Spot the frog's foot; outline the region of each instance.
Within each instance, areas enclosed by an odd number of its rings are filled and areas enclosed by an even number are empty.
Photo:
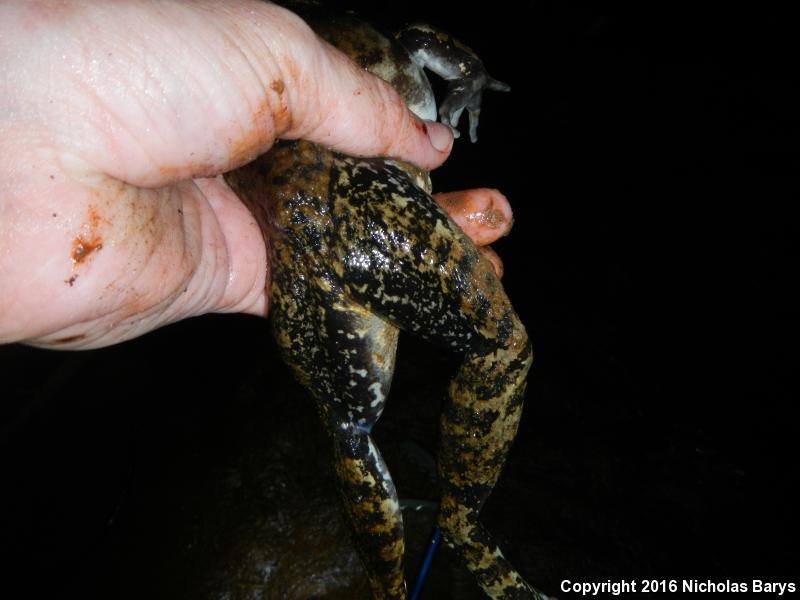
[[[469,116],[470,139],[473,143],[477,141],[477,129],[483,92],[487,89],[497,91],[510,91],[510,86],[489,76],[482,62],[472,50],[445,32],[426,24],[415,24],[405,28],[397,34],[397,38],[408,51],[415,63],[434,72],[449,82],[447,95],[439,110],[440,121],[450,126],[456,138],[460,136],[457,129],[461,114],[467,109]]]
[[[457,127],[461,116],[466,107],[469,117],[469,129],[470,139],[473,144],[477,141],[477,130],[483,91],[487,89],[498,91],[510,91],[510,86],[490,77],[484,72],[453,81],[449,84],[447,95],[439,110],[440,121],[448,125],[456,138],[460,137]]]

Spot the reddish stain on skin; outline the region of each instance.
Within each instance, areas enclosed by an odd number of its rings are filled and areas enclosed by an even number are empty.
[[[271,87],[278,95],[278,103],[274,106],[267,101],[264,102],[254,116],[253,123],[255,127],[264,127],[265,123],[265,119],[270,119],[273,123],[276,136],[290,129],[292,125],[292,118],[285,98],[282,94],[285,90],[285,86],[283,80],[277,80],[272,82]]]
[[[282,80],[274,80],[269,87],[278,94],[277,106],[273,106],[274,101],[266,97],[255,109],[249,127],[239,136],[235,136],[233,131],[223,131],[222,135],[227,134],[227,139],[229,158],[227,167],[221,170],[226,171],[239,167],[252,161],[268,147],[274,137],[289,129],[292,124],[291,116],[281,94],[286,89]],[[177,166],[163,166],[158,169],[160,173],[172,179],[182,179],[214,176],[219,173],[221,169],[199,161]]]
[[[257,157],[259,149],[265,144],[264,131],[259,131],[254,129],[244,134],[242,138],[229,140],[230,147],[229,151],[230,155],[230,168],[234,168],[250,162]]]
[[[80,335],[69,336],[62,338],[57,339],[52,342],[54,344],[65,344],[74,342],[79,341],[85,338],[87,336],[84,334],[78,334]]]
[[[97,211],[96,206],[90,205],[88,209],[87,216],[88,227],[91,229],[96,229],[99,224],[101,219]]]
[[[73,242],[72,248],[71,259],[74,264],[79,264],[85,261],[88,256],[94,252],[99,251],[102,247],[102,241],[100,237],[96,236],[88,239],[81,235],[76,238]]]
[[[292,59],[287,57],[284,61],[283,65],[285,72],[289,74],[290,81],[295,83],[299,82],[299,76],[300,72],[298,67],[296,63]]]
[[[273,141],[273,136],[277,137],[292,127],[292,117],[282,95],[278,95],[277,104],[267,98],[263,100],[254,112],[249,130],[244,132],[241,138],[230,139],[230,168],[234,168],[252,161]],[[269,86],[279,94],[286,88],[281,80],[276,80]]]
[[[211,165],[199,162],[195,163],[191,162],[182,166],[163,166],[158,169],[160,173],[176,180],[181,179],[192,179],[200,177],[207,177],[215,175],[219,171]]]
[[[172,176],[177,174],[183,169],[175,166],[163,166],[158,169],[160,173],[165,175]]]
[[[96,232],[101,220],[96,208],[90,205],[87,214],[87,219],[83,226],[84,232],[80,233],[72,242],[72,248],[70,256],[73,265],[77,265],[82,263],[92,254],[98,251],[102,248],[102,237]],[[72,286],[73,278],[69,283]]]

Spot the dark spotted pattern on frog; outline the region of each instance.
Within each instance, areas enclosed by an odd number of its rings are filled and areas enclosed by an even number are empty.
[[[360,556],[371,584],[373,599],[402,600],[407,597],[403,573],[404,544],[402,518],[394,483],[369,434],[384,408],[393,372],[398,329],[404,329],[462,355],[464,360],[450,387],[442,418],[438,468],[442,494],[438,518],[446,543],[458,552],[491,598],[543,598],[518,575],[477,520],[479,512],[497,479],[519,424],[526,377],[532,358],[531,345],[490,264],[431,197],[428,174],[392,159],[353,159],[303,141],[280,143],[257,161],[225,176],[232,187],[255,213],[265,231],[271,254],[271,317],[274,336],[298,380],[309,389],[333,443],[335,469]],[[351,38],[343,45],[363,54],[371,44],[357,45]]]

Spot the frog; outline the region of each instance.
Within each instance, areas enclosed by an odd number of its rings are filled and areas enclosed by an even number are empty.
[[[437,467],[441,495],[436,519],[445,543],[457,553],[488,597],[498,599],[535,599],[548,598],[527,582],[504,556],[488,530],[480,523],[479,514],[499,477],[518,429],[533,351],[527,332],[506,294],[493,265],[433,199],[430,174],[398,159],[351,157],[306,141],[280,141],[258,159],[226,175],[226,181],[252,211],[264,232],[270,256],[269,290],[271,329],[285,363],[312,397],[333,449],[333,470],[374,600],[405,600],[403,520],[396,487],[371,433],[386,404],[394,370],[399,331],[404,330],[461,356],[461,363],[449,386],[441,414]],[[482,93],[486,90],[508,91],[509,86],[490,77],[476,53],[448,34],[427,24],[413,24],[388,37],[352,13],[340,14],[312,3],[288,4],[321,36],[365,69],[389,82],[418,117],[435,121],[438,110],[425,68],[449,80],[447,94],[438,112],[441,121],[456,129],[464,109],[468,114],[470,139],[476,141]]]

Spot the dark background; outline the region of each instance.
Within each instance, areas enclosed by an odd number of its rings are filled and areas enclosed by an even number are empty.
[[[526,565],[535,553],[542,570],[524,573],[548,592],[556,594],[561,580],[600,581],[608,579],[797,580],[797,473],[794,457],[797,435],[797,226],[789,209],[797,197],[798,141],[797,35],[787,15],[730,8],[718,12],[665,2],[641,8],[570,2],[464,4],[407,2],[401,7],[350,2],[362,15],[388,27],[423,18],[454,33],[481,56],[493,76],[512,85],[511,94],[486,94],[477,145],[458,140],[450,161],[433,176],[437,190],[495,186],[508,195],[515,211],[515,231],[495,246],[506,264],[505,286],[534,342],[537,359],[530,378],[526,412],[504,484],[487,507],[487,516]],[[269,419],[272,392],[291,386],[263,321],[239,316],[208,316],[172,326],[113,348],[81,353],[56,353],[15,346],[0,348],[0,463],[2,467],[1,542],[12,582],[23,582],[30,598],[82,588],[104,573],[97,597],[112,597],[119,573],[154,559],[137,531],[157,526],[165,536],[193,490],[190,476],[175,475],[189,460],[199,472],[214,453],[231,453],[229,439],[215,435],[218,427],[230,432],[253,405],[240,391],[266,389],[258,409]],[[403,337],[397,377],[409,382],[441,378],[438,353]],[[285,427],[304,431],[310,411],[283,409]],[[401,413],[386,427],[400,429]]]

